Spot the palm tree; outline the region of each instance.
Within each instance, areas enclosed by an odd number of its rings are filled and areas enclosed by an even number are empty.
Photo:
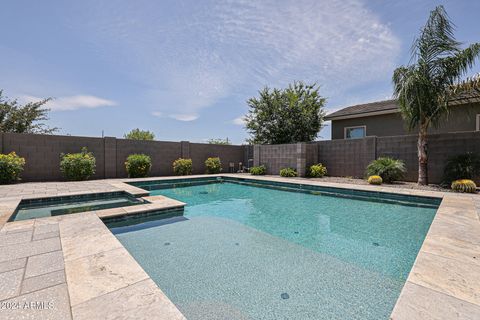
[[[428,175],[427,130],[431,125],[438,126],[439,122],[448,111],[449,100],[456,94],[455,87],[462,83],[461,79],[473,65],[475,61],[480,55],[480,43],[473,44],[465,49],[461,49],[461,43],[457,42],[453,34],[454,25],[450,20],[443,6],[437,6],[430,14],[428,21],[421,31],[420,35],[414,42],[412,46],[410,63],[406,66],[402,66],[396,69],[393,75],[394,97],[398,99],[401,113],[407,124],[409,131],[418,129],[418,140],[417,145],[419,166],[418,175],[418,184],[423,185],[428,184]]]

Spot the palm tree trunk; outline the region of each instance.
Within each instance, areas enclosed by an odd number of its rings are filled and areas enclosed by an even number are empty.
[[[418,157],[418,185],[428,185],[428,164],[427,141],[427,126],[424,122],[420,125],[417,145]]]

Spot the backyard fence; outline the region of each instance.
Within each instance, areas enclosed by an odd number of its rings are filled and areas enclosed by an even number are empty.
[[[221,157],[223,172],[230,172],[230,162],[234,164],[234,171],[238,170],[239,162],[246,163],[248,155],[245,146],[204,144],[187,142],[145,141],[122,139],[111,137],[100,138],[50,135],[0,133],[0,153],[8,153],[14,151],[20,156],[27,159],[22,177],[22,181],[54,181],[63,180],[60,170],[60,153],[78,153],[83,146],[93,153],[96,159],[96,172],[92,179],[113,178],[122,178],[127,176],[124,162],[129,155],[135,153],[143,153],[149,155],[152,161],[151,176],[173,175],[172,165],[173,161],[179,158],[191,158],[193,162],[193,174],[205,173],[204,161],[209,157]]]
[[[320,162],[327,167],[328,175],[335,176],[348,176],[360,178],[364,176],[366,166],[373,160],[382,156],[388,156],[405,161],[407,172],[404,180],[411,181],[416,181],[418,172],[417,135],[405,135],[401,136],[379,137],[367,137],[360,139],[319,141],[315,142],[277,145],[254,145],[254,165],[266,165],[268,174],[278,174],[281,167],[291,167],[297,170],[300,176],[304,176],[306,168],[311,165]],[[428,150],[429,157],[428,168],[430,182],[435,183],[441,182],[445,165],[450,157],[469,152],[480,154],[480,132],[464,132],[437,134],[429,135]]]
[[[7,153],[14,151],[20,156],[26,159],[25,169],[22,175],[23,181],[50,181],[63,180],[59,168],[61,153],[75,153],[86,147],[94,154],[97,164],[94,179],[127,177],[124,163],[129,154],[142,153],[149,155],[152,160],[152,169],[149,176],[158,176],[173,175],[172,162],[179,158],[191,158],[193,162],[193,174],[205,173],[204,161],[209,157],[221,157],[223,172],[231,172],[230,163],[234,164],[233,171],[238,170],[240,161],[246,166],[264,164],[267,168],[267,174],[279,174],[280,169],[288,167],[296,169],[300,176],[305,176],[308,166],[320,162],[326,166],[330,176],[340,176],[363,177],[367,164],[380,156],[388,156],[404,160],[407,168],[406,181],[417,181],[418,164],[417,159],[417,135],[411,135],[384,137],[368,137],[361,139],[320,141],[308,143],[245,146],[204,144],[185,141],[178,142],[129,140],[110,137],[100,138],[48,135],[0,133],[0,153]],[[428,166],[430,182],[437,183],[441,181],[447,158],[468,152],[480,153],[480,131],[429,135],[429,162]]]

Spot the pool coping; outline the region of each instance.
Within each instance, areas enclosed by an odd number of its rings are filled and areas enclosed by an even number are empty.
[[[278,182],[283,182],[337,188],[439,198],[442,200],[421,248],[391,315],[391,319],[480,319],[480,195],[468,195],[445,192],[391,188],[378,186],[357,185],[317,181],[300,178],[285,178],[270,176],[256,176],[233,174],[175,176],[133,179],[101,180],[116,190],[120,190],[139,196],[146,196],[147,191],[128,184],[129,182],[209,177],[229,177]],[[103,213],[94,212],[6,223],[2,228],[2,220],[6,212],[17,206],[23,196],[0,199],[0,237],[13,233],[30,232],[35,233],[37,229],[47,224],[58,224],[59,238],[64,258],[66,278],[65,283],[69,293],[69,315],[62,318],[85,319],[95,317],[92,311],[105,309],[115,312],[112,307],[149,292],[154,298],[147,303],[141,303],[137,310],[125,310],[127,314],[155,314],[156,319],[163,312],[168,315],[165,319],[184,319],[183,315],[151,279],[105,226],[99,218],[128,214],[127,210],[119,210]],[[119,255],[126,267],[115,271],[138,274],[138,278],[134,279],[119,289],[115,279],[102,279],[103,287],[94,292],[89,291],[88,286],[99,281],[91,270],[91,264],[103,267],[109,270],[119,264]],[[153,196],[153,202],[182,206],[183,203],[167,203],[170,199],[160,196]],[[78,304],[78,294],[85,291],[90,299]],[[92,229],[97,230],[97,234],[92,233]],[[82,275],[79,280],[75,274]],[[112,308],[106,307],[110,303]]]

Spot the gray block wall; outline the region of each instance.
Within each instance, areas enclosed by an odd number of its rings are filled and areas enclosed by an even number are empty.
[[[300,176],[304,176],[306,164],[306,143],[299,143],[295,144],[264,145],[254,145],[254,166],[265,165],[267,169],[267,174],[271,174],[278,175],[280,170],[283,168],[294,168]]]
[[[433,134],[428,136],[428,151],[429,159],[428,163],[429,179],[430,183],[440,183],[442,179],[444,168],[448,159],[454,156],[470,152],[480,154],[480,131],[474,132],[461,132],[442,134]],[[377,137],[377,156],[388,156],[404,160],[407,168],[407,172],[406,181],[416,181],[418,174],[417,139],[417,135],[407,135],[409,136]],[[475,182],[480,183],[479,176]]]
[[[318,150],[318,161],[327,167],[328,175],[333,176],[348,176],[360,178],[364,177],[365,168],[371,161],[375,159],[376,137],[367,137],[362,139],[339,140],[321,141],[317,142]]]
[[[149,176],[156,176],[173,175],[172,162],[180,157],[192,158],[194,165],[194,173],[205,173],[204,162],[207,157],[220,157],[224,172],[228,172],[229,161],[235,163],[235,170],[238,170],[238,163],[245,160],[245,146],[198,144],[186,141],[178,142],[154,141],[143,141],[123,139],[117,139],[113,137],[98,138],[86,137],[27,134],[0,133],[0,153],[7,153],[14,151],[27,160],[22,177],[22,181],[59,181],[63,180],[59,167],[61,153],[79,153],[82,147],[87,147],[94,155],[96,159],[96,173],[93,179],[128,177],[124,164],[129,154],[140,153],[148,154],[152,159],[152,169]]]

